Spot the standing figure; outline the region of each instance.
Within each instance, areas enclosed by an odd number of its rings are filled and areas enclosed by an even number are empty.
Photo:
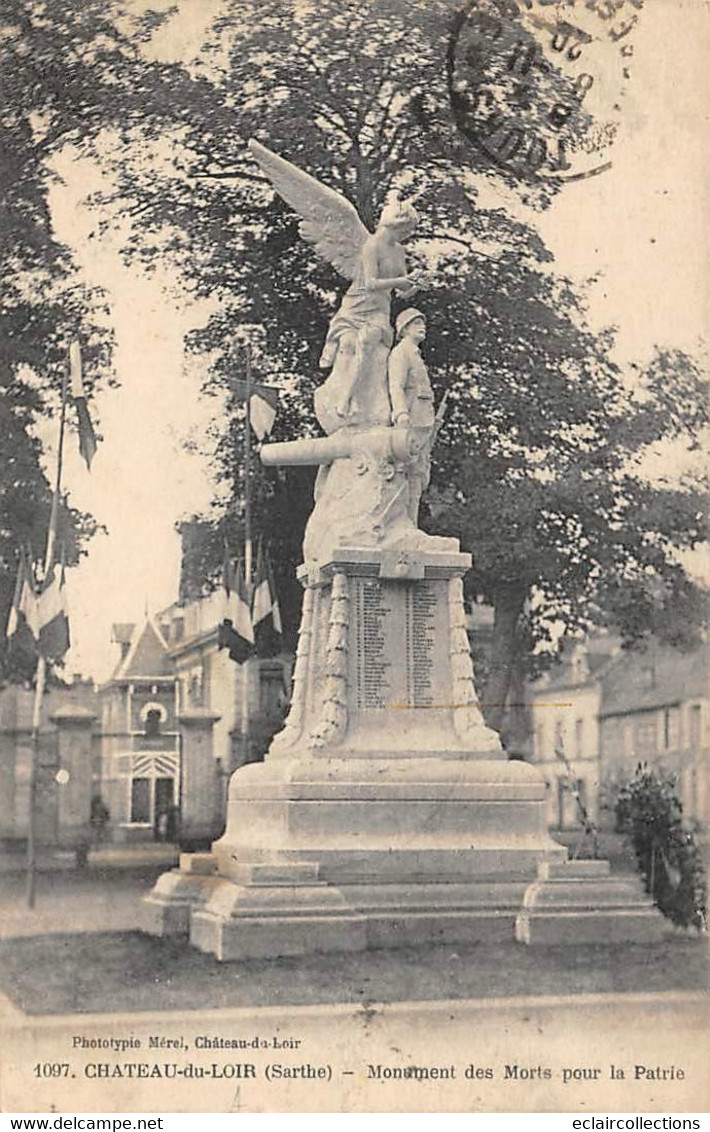
[[[107,827],[110,820],[110,811],[99,794],[92,796],[90,806],[90,824],[92,831],[95,845],[100,847],[105,839]]]
[[[417,223],[417,216],[413,206],[396,201],[388,204],[383,211],[376,232],[367,236],[351,285],[343,298],[339,309],[331,321],[320,362],[321,368],[332,368],[332,385],[337,390],[336,415],[342,419],[348,416],[354,391],[369,370],[380,371],[393,342],[393,333],[390,320],[391,295],[394,290],[404,297],[412,296],[418,288],[414,278],[407,275],[405,255],[401,242],[413,234]]]
[[[401,312],[396,321],[398,343],[389,356],[389,390],[392,408],[392,422],[395,427],[411,428],[417,437],[417,451],[406,472],[409,488],[408,513],[413,525],[417,525],[421,497],[430,480],[430,454],[436,428],[436,420],[433,404],[433,393],[426,366],[419,352],[419,345],[426,336],[426,323],[424,315],[413,307]]]
[[[393,291],[410,298],[424,281],[421,277],[407,274],[404,250],[400,241],[414,233],[418,216],[411,205],[394,200],[386,205],[375,233],[371,233],[363,224],[351,202],[253,140],[248,145],[259,166],[284,200],[301,216],[300,234],[351,283],[329,328],[320,362],[321,368],[331,369],[331,374],[315,394],[316,416],[327,434],[347,425],[369,426],[388,424],[390,415],[387,382],[387,360],[393,338],[390,317],[391,298]]]

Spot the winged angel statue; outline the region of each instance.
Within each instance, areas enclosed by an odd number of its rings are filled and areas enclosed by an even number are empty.
[[[332,372],[315,394],[316,417],[327,434],[347,425],[388,425],[391,413],[387,377],[388,356],[393,340],[390,309],[393,291],[407,299],[424,284],[424,277],[407,273],[405,255],[401,242],[414,233],[418,218],[412,205],[392,198],[383,209],[376,231],[372,234],[362,222],[354,206],[341,195],[252,139],[248,148],[277,193],[301,216],[300,234],[351,283],[330,323],[319,366]]]

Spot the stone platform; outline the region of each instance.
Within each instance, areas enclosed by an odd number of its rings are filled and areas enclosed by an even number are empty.
[[[193,945],[224,960],[441,942],[511,939],[532,942],[588,937],[596,900],[612,901],[617,939],[627,924],[634,940],[658,919],[637,893],[617,886],[610,897],[608,880],[589,886],[589,876],[565,865],[567,850],[550,839],[546,825],[546,788],[535,766],[506,759],[497,734],[486,727],[477,702],[463,606],[462,576],[471,561],[454,548],[411,551],[339,547],[321,569],[304,573],[305,592],[291,710],[264,763],[242,767],[230,781],[226,832],[208,854],[181,858],[181,868],[162,876],[144,904],[144,928],[152,933],[188,935]],[[550,898],[546,886],[560,875],[566,878]]]
[[[647,943],[659,941],[667,931],[663,918],[644,892],[639,877],[611,875],[608,860],[569,860],[561,862],[545,862],[540,865],[537,880],[526,889],[521,910],[516,920],[515,933],[517,941],[529,944],[560,943],[603,943],[634,942]]]

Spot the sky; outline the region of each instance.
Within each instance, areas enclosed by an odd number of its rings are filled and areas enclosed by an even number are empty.
[[[201,398],[199,369],[185,363],[183,341],[186,332],[206,319],[207,309],[177,298],[177,280],[164,276],[146,277],[122,264],[115,235],[88,240],[97,218],[81,202],[98,187],[96,169],[67,152],[55,165],[60,177],[50,194],[56,236],[71,247],[88,283],[106,289],[116,337],[115,374],[121,388],[100,392],[93,407],[103,439],[89,474],[70,442],[65,467],[65,484],[73,504],[92,513],[109,531],[95,537],[79,567],[67,573],[73,644],[65,671],[106,680],[117,659],[110,640],[112,622],[137,621],[177,600],[180,543],[174,529],[176,519],[206,507],[213,494],[208,459],[185,449],[184,440],[202,438],[219,403]],[[624,101],[622,129],[612,152],[612,168],[597,177],[566,185],[547,213],[535,221],[555,256],[557,269],[580,281],[599,274],[590,294],[590,315],[595,326],[618,325],[618,359],[647,361],[655,343],[696,351],[707,329],[710,294],[708,266],[710,67],[710,7],[706,0],[655,0],[645,7],[635,38],[634,72]],[[191,62],[220,0],[181,0],[176,13],[151,46],[156,58]],[[482,202],[506,205],[506,192],[487,187]],[[152,9],[170,6],[163,0],[150,0]]]

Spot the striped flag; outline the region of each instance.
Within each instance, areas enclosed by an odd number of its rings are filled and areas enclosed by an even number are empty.
[[[69,621],[65,582],[65,567],[63,562],[53,568],[39,596],[38,603],[38,650],[46,659],[56,661],[61,659],[70,647]]]
[[[258,550],[255,581],[252,604],[252,620],[254,631],[256,650],[259,656],[268,656],[280,651],[282,631],[281,617],[272,568],[268,552],[264,552],[262,543],[260,539]]]
[[[8,620],[6,634],[9,642],[23,633],[29,634],[33,649],[48,660],[59,661],[70,648],[68,609],[66,597],[64,563],[54,567],[38,594],[26,555],[22,553],[20,560],[14,596]]]
[[[231,659],[240,664],[244,662],[254,651],[254,633],[246,583],[241,558],[235,567],[230,557],[226,554],[223,569],[224,608],[223,619],[218,630],[218,649],[227,648]]]
[[[13,599],[9,614],[6,631],[8,641],[15,637],[24,629],[30,633],[32,637],[36,642],[39,630],[37,597],[32,572],[25,554],[23,550],[20,555],[17,577]]]
[[[97,449],[97,443],[87,404],[83,381],[81,351],[79,341],[73,341],[70,347],[70,361],[71,391],[77,411],[79,436],[79,446],[80,452],[89,470]]]

